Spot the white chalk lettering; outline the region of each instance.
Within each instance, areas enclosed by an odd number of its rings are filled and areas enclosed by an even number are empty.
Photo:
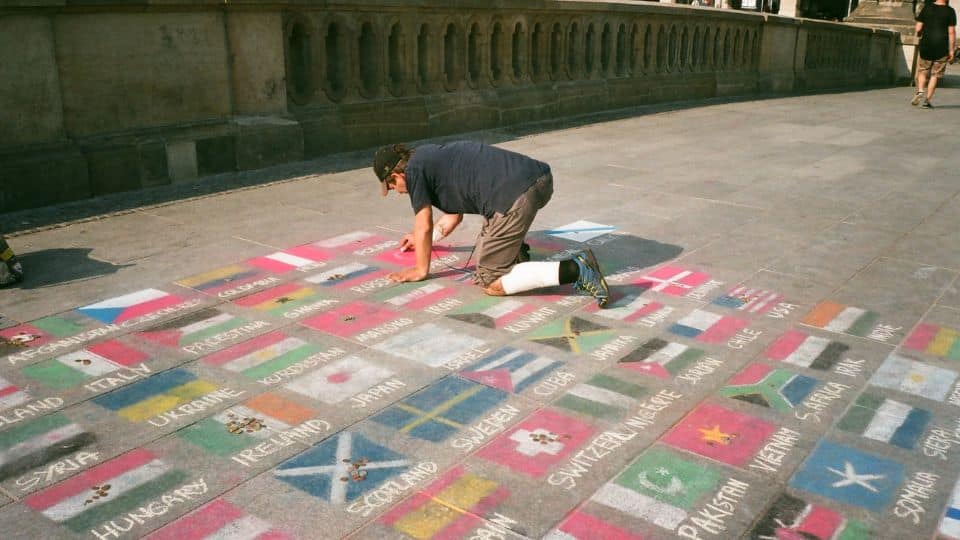
[[[571,457],[566,464],[562,466],[554,473],[547,477],[547,481],[550,485],[561,486],[565,489],[572,490],[577,486],[576,480],[583,476],[597,463],[610,454],[614,450],[621,447],[624,443],[633,439],[639,434],[635,431],[618,425],[622,431],[608,430],[596,437],[586,446]]]
[[[317,435],[327,432],[331,429],[331,423],[321,419],[312,419],[290,429],[279,432],[251,448],[247,448],[232,456],[231,459],[240,464],[249,467],[260,460],[277,452],[283,448],[302,442],[308,442]]]
[[[902,330],[902,327],[895,327],[891,325],[883,324],[878,324],[867,337],[879,341],[886,341],[894,336],[898,332]]]
[[[281,282],[279,278],[271,276],[248,283],[236,286],[238,287],[218,292],[218,298],[227,299],[242,294],[257,288],[269,286]]]
[[[177,420],[202,413],[207,410],[220,404],[238,398],[246,392],[242,390],[235,390],[225,387],[210,393],[149,419],[148,422],[157,427],[164,427]]]
[[[686,294],[686,297],[699,300],[702,300],[713,291],[723,285],[723,282],[711,279],[706,283],[703,284]]]
[[[550,307],[544,306],[526,315],[514,322],[504,327],[504,329],[512,333],[521,333],[548,320],[550,316],[554,315],[558,312]]]
[[[367,404],[375,402],[385,396],[395,393],[401,389],[407,387],[406,383],[398,379],[390,379],[352,397],[353,408],[365,408]]]
[[[271,375],[258,380],[259,383],[265,385],[272,385],[277,384],[286,379],[294,377],[312,368],[325,363],[346,353],[345,349],[338,347],[333,347],[325,351],[316,353],[310,356],[305,359],[279,370]]]
[[[668,318],[671,313],[676,309],[671,306],[664,306],[658,310],[643,317],[637,321],[637,324],[649,328],[653,328]]]
[[[489,354],[491,350],[490,348],[474,348],[461,354],[444,364],[445,368],[452,371],[455,371]]]
[[[455,298],[448,298],[437,303],[425,309],[426,312],[439,315],[451,310],[464,304],[463,301]]]
[[[723,361],[711,357],[707,357],[697,361],[695,364],[677,376],[677,379],[685,381],[695,385],[699,383],[703,377],[712,374],[723,365]]]
[[[948,460],[948,453],[953,445],[960,444],[960,433],[938,427],[934,427],[923,443],[923,454],[928,457],[937,457],[944,461]]]
[[[49,397],[4,412],[0,417],[0,426],[13,424],[35,416],[41,416],[62,406],[64,402],[60,397]]]
[[[136,509],[130,511],[123,515],[101,524],[95,529],[91,529],[90,533],[100,540],[106,540],[110,538],[119,538],[122,533],[131,530],[134,526],[143,524],[149,519],[165,515],[173,508],[202,497],[208,490],[205,480],[201,478],[194,482],[188,483]]]
[[[824,412],[834,401],[841,398],[844,390],[851,388],[849,385],[835,382],[827,382],[823,387],[816,390],[801,403],[803,411],[795,410],[794,415],[797,419],[804,420],[810,418],[817,422],[821,421],[820,414]]]
[[[459,437],[455,438],[450,442],[452,447],[466,452],[470,451],[482,443],[491,436],[504,430],[511,422],[515,418],[520,414],[520,409],[513,406],[507,405],[498,409],[479,422],[467,429],[463,430]]]
[[[845,358],[834,366],[833,371],[838,374],[855,378],[860,376],[866,363],[866,359],[853,359]]]
[[[779,303],[766,313],[766,316],[773,318],[780,319],[784,318],[791,314],[792,311],[799,307],[798,305],[787,303],[782,302]]]
[[[431,462],[421,462],[395,478],[387,481],[380,485],[377,489],[367,492],[362,499],[355,501],[347,506],[346,511],[367,517],[377,508],[388,505],[402,497],[405,492],[435,475],[438,469],[437,463]]]
[[[152,372],[148,365],[145,363],[138,366],[119,369],[111,374],[110,376],[92,381],[83,386],[85,389],[94,393],[99,392],[117,387],[137,379],[148,377]]]
[[[735,512],[738,502],[745,496],[750,486],[746,483],[730,477],[728,480],[705,506],[699,509],[697,513],[690,517],[676,529],[676,534],[682,538],[698,539],[703,537],[698,533],[702,530],[715,536],[719,535],[727,529],[726,522],[727,518]]]
[[[922,514],[926,512],[924,501],[928,501],[934,494],[938,474],[918,471],[902,489],[894,509],[894,514],[898,517],[904,519],[910,519],[914,525],[919,525]]]
[[[769,441],[757,454],[748,467],[770,472],[777,472],[782,465],[784,459],[800,440],[800,433],[785,427],[781,427],[777,432],[772,435]]]
[[[758,338],[763,332],[758,330],[752,330],[748,328],[745,328],[741,330],[732,338],[727,342],[727,346],[733,349],[740,349],[758,339]]]
[[[263,328],[272,326],[272,323],[258,320],[228,331],[220,333],[195,343],[182,347],[182,350],[191,354],[198,355],[217,349],[225,342],[234,341],[252,334]]]
[[[400,318],[366,331],[356,336],[356,339],[362,343],[388,335],[396,332],[403,328],[413,324],[414,320],[406,318]]]
[[[575,374],[559,369],[547,377],[540,383],[534,387],[534,393],[543,396],[548,396],[565,387],[575,380]]]
[[[617,356],[633,343],[640,339],[638,336],[622,335],[591,352],[590,356],[594,359],[600,361],[608,360]]]
[[[48,465],[43,469],[34,471],[17,479],[14,483],[23,491],[27,491],[36,487],[42,483],[45,485],[54,481],[59,477],[69,473],[81,470],[89,464],[100,461],[100,454],[97,452],[90,452],[82,451],[70,457]]]

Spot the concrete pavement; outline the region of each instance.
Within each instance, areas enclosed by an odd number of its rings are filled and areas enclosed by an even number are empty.
[[[394,287],[382,276],[410,261],[395,248],[411,221],[409,203],[395,194],[380,200],[366,152],[85,203],[0,217],[29,278],[0,295],[0,472],[0,523],[4,538],[167,537],[322,538],[909,538],[960,538],[960,284],[960,210],[956,127],[960,90],[943,88],[931,112],[909,106],[909,88],[636,110],[544,125],[469,135],[550,162],[557,190],[529,236],[536,258],[548,259],[588,245],[597,253],[615,293],[611,309],[599,310],[567,288],[504,299],[484,298],[462,271],[480,225],[475,217],[437,248],[431,281]]]

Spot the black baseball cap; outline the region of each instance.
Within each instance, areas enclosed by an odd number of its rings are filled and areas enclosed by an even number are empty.
[[[381,184],[381,192],[382,196],[386,196],[388,192],[386,181],[389,177],[391,173],[402,158],[401,154],[398,150],[400,145],[391,145],[382,147],[375,152],[373,164],[373,169]]]

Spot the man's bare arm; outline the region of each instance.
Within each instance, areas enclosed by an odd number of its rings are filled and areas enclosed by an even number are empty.
[[[432,210],[431,206],[426,206],[417,212],[414,219],[414,231],[409,235],[415,251],[415,266],[390,274],[387,278],[398,282],[419,281],[424,279],[428,276],[432,245],[432,231],[433,227]]]

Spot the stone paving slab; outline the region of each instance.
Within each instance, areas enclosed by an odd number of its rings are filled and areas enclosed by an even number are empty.
[[[0,292],[0,522],[5,538],[319,538],[843,538],[960,538],[960,231],[956,157],[929,146],[928,132],[952,142],[952,130],[919,119],[957,115],[948,107],[922,112],[906,105],[909,91],[887,90],[709,105],[540,132],[516,129],[472,135],[551,162],[558,190],[528,235],[534,260],[558,260],[589,246],[608,275],[613,299],[604,311],[566,286],[505,298],[488,298],[471,283],[472,246],[481,224],[472,218],[434,249],[430,281],[394,286],[384,275],[413,262],[397,242],[411,220],[403,198],[379,199],[364,157],[352,170],[296,178],[11,237],[11,246],[29,263],[27,283]],[[944,87],[941,104],[960,96]]]

